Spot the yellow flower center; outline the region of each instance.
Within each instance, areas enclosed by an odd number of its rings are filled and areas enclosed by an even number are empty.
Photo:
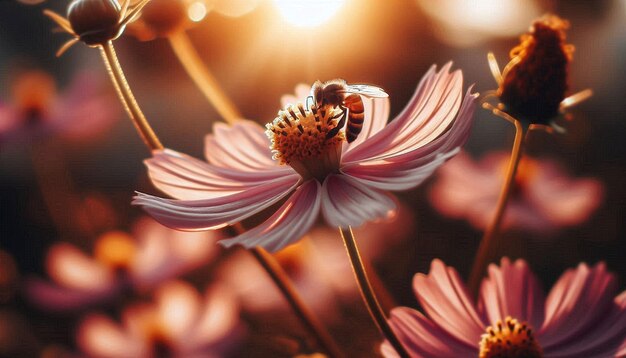
[[[266,124],[266,134],[271,142],[270,147],[272,151],[274,160],[278,160],[282,164],[287,164],[291,166],[305,179],[315,178],[321,181],[329,174],[338,171],[341,154],[341,145],[345,138],[343,131],[337,125],[343,114],[342,109],[327,107],[318,110],[314,107],[306,108],[301,102],[296,105],[287,105],[283,110],[279,111],[277,117],[270,123]]]
[[[532,335],[532,330],[526,322],[521,322],[508,316],[503,324],[500,320],[493,326],[487,327],[486,333],[482,335],[480,343],[479,358],[540,358],[543,356],[542,349]]]

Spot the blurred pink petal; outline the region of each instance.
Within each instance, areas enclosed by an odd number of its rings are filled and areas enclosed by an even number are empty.
[[[206,153],[208,164],[170,151],[157,151],[147,163],[151,177],[156,187],[179,200],[170,200],[144,194],[136,196],[133,204],[140,205],[162,224],[180,230],[208,230],[234,224],[257,213],[293,192],[292,196],[274,215],[259,226],[233,239],[220,241],[225,245],[241,244],[247,248],[261,246],[271,251],[277,251],[296,241],[312,227],[321,206],[328,224],[334,226],[358,225],[387,216],[395,209],[395,202],[383,190],[406,190],[416,187],[448,159],[455,155],[468,138],[477,96],[469,90],[463,95],[463,77],[460,71],[449,72],[452,64],[447,64],[438,72],[432,67],[419,84],[415,94],[403,112],[387,125],[389,98],[363,96],[366,122],[362,135],[352,144],[347,144],[339,127],[340,109],[329,107],[319,111],[304,104],[308,96],[298,99],[302,105],[291,103],[264,130],[253,122],[245,121],[230,126],[219,124],[207,138]],[[279,162],[290,165],[293,169],[279,166]],[[270,140],[261,138],[263,130]],[[271,152],[275,161],[269,160]],[[282,100],[295,100],[288,97]],[[302,85],[298,90],[304,92]]]
[[[146,342],[139,337],[132,335],[107,317],[100,315],[91,315],[84,320],[79,329],[77,339],[77,343],[81,350],[86,353],[89,357],[98,358],[126,358],[149,357],[149,349]]]
[[[509,201],[503,222],[505,228],[523,229],[535,232],[548,232],[564,226],[573,226],[581,223],[588,219],[601,203],[603,195],[603,186],[595,179],[580,179],[568,178],[561,168],[552,162],[524,157],[520,163],[514,189]],[[487,156],[478,163],[473,162],[467,154],[459,155],[441,170],[437,181],[432,188],[430,196],[432,205],[444,215],[456,218],[465,218],[474,226],[483,230],[492,219],[499,195],[501,183],[508,160],[508,153],[494,153]],[[465,190],[470,186],[474,190]]]
[[[441,356],[433,353],[437,350],[449,353],[443,356],[478,356],[481,337],[491,337],[487,332],[487,327],[495,327],[505,319],[514,319],[520,326],[501,339],[511,339],[514,349],[524,331],[520,327],[527,327],[533,331],[532,337],[545,357],[620,357],[626,340],[626,291],[615,297],[617,290],[614,276],[607,272],[604,263],[598,264],[591,268],[581,263],[577,269],[566,271],[553,287],[545,302],[537,280],[523,260],[518,260],[512,263],[505,257],[499,266],[490,265],[488,278],[484,279],[479,302],[476,306],[468,297],[466,288],[453,268],[447,267],[439,260],[434,260],[429,275],[417,274],[414,281],[414,289],[426,316],[407,308],[395,308],[389,321],[412,357]],[[386,342],[381,349],[386,357],[397,357],[396,352]]]
[[[215,244],[221,236],[216,232],[180,232],[165,228],[150,218],[143,218],[136,223],[133,231],[138,241],[138,246],[132,263],[129,269],[129,274],[133,283],[142,288],[149,288],[161,282],[199,267],[209,262],[217,254],[219,247]]]
[[[165,284],[157,290],[154,303],[142,304],[127,307],[122,314],[122,324],[115,323],[107,318],[97,314],[89,316],[79,328],[77,340],[82,351],[91,357],[152,357],[166,349],[168,356],[179,357],[221,357],[237,338],[239,334],[238,308],[225,287],[219,286],[211,287],[203,297],[190,285],[181,281],[173,281]]]
[[[42,136],[55,135],[74,141],[89,141],[105,131],[119,118],[120,108],[112,94],[104,94],[99,91],[102,87],[99,80],[91,73],[81,73],[75,76],[67,89],[57,95],[53,80],[47,73],[40,71],[29,71],[22,74],[18,77],[13,89],[13,102],[1,105],[0,110],[0,140],[18,142],[33,138],[37,139]]]
[[[111,286],[115,280],[115,273],[109,267],[86,255],[75,247],[69,244],[64,243],[60,243],[55,245],[51,248],[47,257],[46,264],[47,271],[51,278],[56,282],[71,289],[90,290],[97,291]]]

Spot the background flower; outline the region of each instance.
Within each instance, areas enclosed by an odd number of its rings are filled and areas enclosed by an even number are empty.
[[[557,163],[547,160],[541,160],[523,157],[518,169],[514,188],[508,204],[503,222],[503,228],[526,230],[539,233],[552,231],[560,227],[577,225],[587,220],[603,201],[603,186],[598,180],[590,178],[570,178]],[[432,205],[443,214],[450,217],[467,219],[477,229],[485,229],[490,222],[496,206],[509,157],[507,153],[490,153],[479,162],[474,162],[468,154],[460,154],[439,171],[437,180],[432,188],[430,198]]]
[[[173,357],[221,357],[236,341],[241,332],[238,315],[238,308],[227,290],[218,286],[209,288],[203,297],[193,287],[183,282],[173,281],[163,285],[156,291],[154,303],[133,305],[123,311],[121,325],[100,314],[88,315],[78,329],[77,341],[82,351],[89,357],[106,358],[121,358],[125,357],[142,358],[153,357],[158,354],[166,354]]]

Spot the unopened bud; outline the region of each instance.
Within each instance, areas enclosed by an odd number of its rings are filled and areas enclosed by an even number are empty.
[[[70,5],[68,9],[68,19],[75,34],[79,36],[80,40],[91,46],[102,44],[115,39],[121,34],[124,27],[120,25],[121,13],[121,8],[119,4],[116,0],[75,0]]]

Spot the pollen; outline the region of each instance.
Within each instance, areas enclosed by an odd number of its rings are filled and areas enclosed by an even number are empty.
[[[307,108],[301,103],[294,105],[287,105],[284,109],[279,111],[277,117],[270,123],[266,124],[266,135],[270,138],[273,158],[281,163],[290,165],[304,176],[312,176],[316,177],[323,176],[325,171],[331,171],[338,168],[341,145],[345,138],[344,132],[338,126],[344,111],[330,107],[325,107],[318,109],[314,106]]]
[[[553,15],[547,15],[535,21],[531,27],[530,32],[521,36],[521,43],[510,51],[511,62],[503,72],[503,81],[499,89],[500,100],[514,113],[527,118],[536,123],[547,123],[549,119],[558,115],[559,105],[564,98],[568,89],[568,67],[573,55],[574,47],[566,43],[566,31],[569,27],[569,22]]]
[[[543,355],[541,348],[533,336],[532,330],[527,323],[519,321],[508,316],[504,322],[498,321],[495,325],[487,327],[486,333],[482,335],[480,343],[479,358],[541,358]]]

